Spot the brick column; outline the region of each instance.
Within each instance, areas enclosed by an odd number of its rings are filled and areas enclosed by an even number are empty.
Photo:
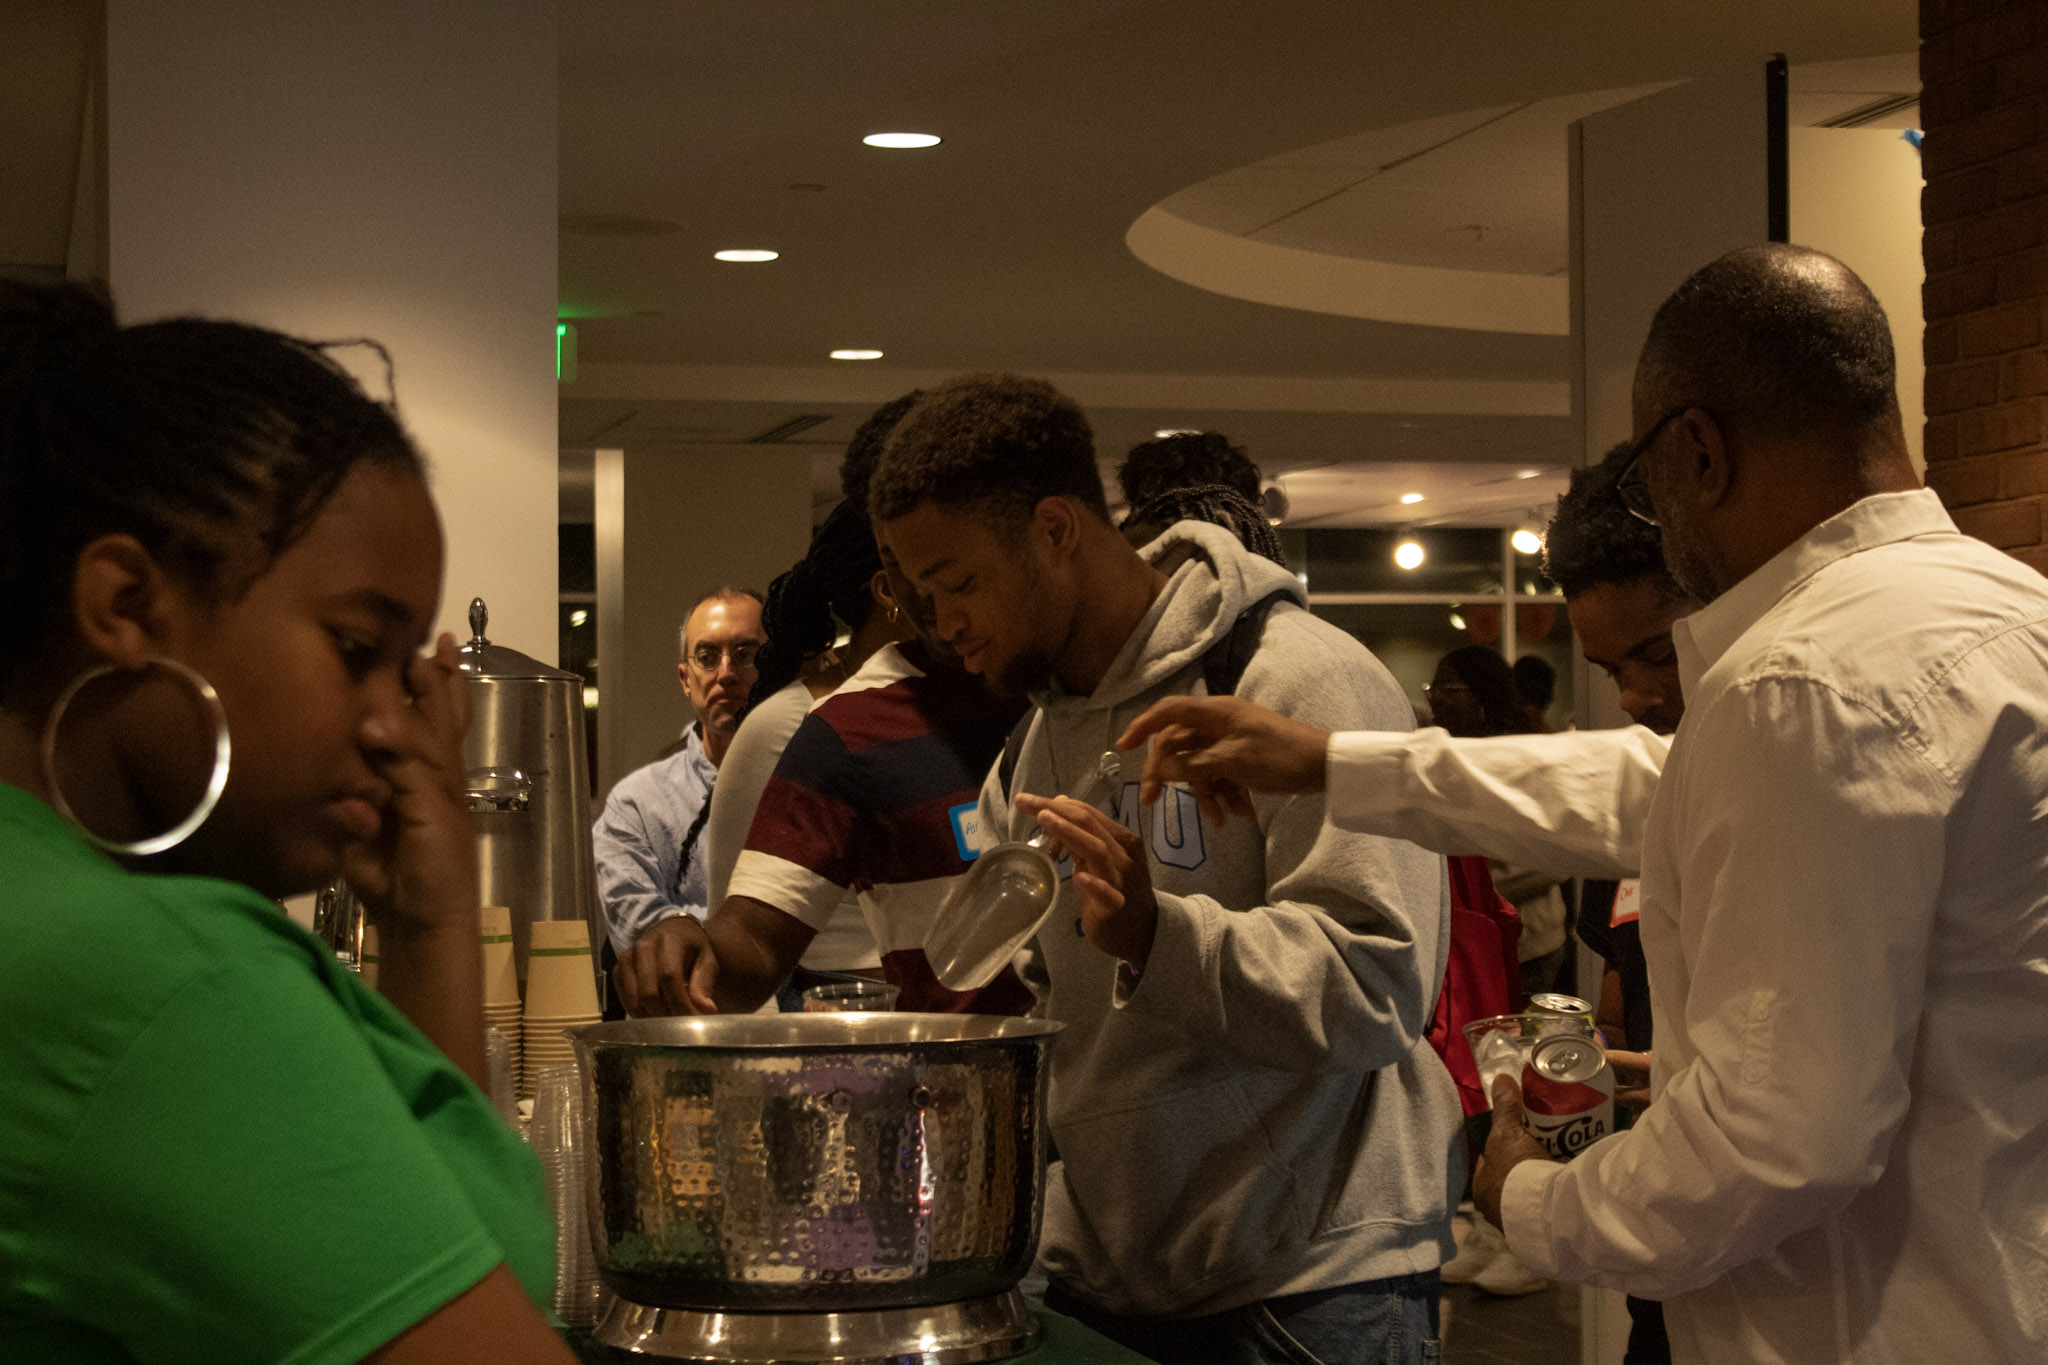
[[[1949,507],[1961,529],[2048,573],[2048,285],[2048,4],[2038,0],[1921,0],[1920,20],[1925,189],[1923,193],[1927,480]]]

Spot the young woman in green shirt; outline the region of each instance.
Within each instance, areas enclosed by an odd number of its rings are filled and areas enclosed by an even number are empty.
[[[0,282],[0,1361],[571,1362],[534,1300],[552,1288],[552,1233],[536,1161],[484,1100],[477,878],[459,752],[468,708],[450,636],[422,654],[438,606],[443,540],[419,455],[388,406],[372,401],[319,346],[238,324],[185,319],[125,327],[87,290]],[[381,994],[369,992],[274,904],[346,873],[381,933]]]

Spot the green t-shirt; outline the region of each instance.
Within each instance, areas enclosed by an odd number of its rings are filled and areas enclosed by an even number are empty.
[[[396,1011],[269,902],[236,883],[129,873],[88,847],[38,800],[0,784],[0,1362],[355,1362],[504,1264],[542,1304],[553,1289],[553,1233],[538,1161],[477,1089]]]

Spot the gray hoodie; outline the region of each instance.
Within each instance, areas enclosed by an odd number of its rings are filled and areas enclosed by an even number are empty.
[[[1322,795],[1256,798],[1257,820],[1211,825],[1182,788],[1141,814],[1136,795],[1143,754],[1125,755],[1121,792],[1101,803],[1143,835],[1160,912],[1154,946],[1141,980],[1078,935],[1079,902],[1063,865],[1061,898],[1033,948],[1032,972],[1049,1017],[1067,1023],[1054,1051],[1049,1120],[1060,1159],[1050,1176],[1040,1256],[1056,1280],[1110,1312],[1151,1316],[1202,1316],[1262,1299],[1436,1268],[1452,1251],[1449,1219],[1461,1173],[1460,1107],[1452,1081],[1425,1039],[1448,949],[1448,892],[1442,860],[1408,843],[1343,832],[1326,823]],[[1236,694],[1329,730],[1409,730],[1413,714],[1392,676],[1352,637],[1307,613],[1299,583],[1216,527],[1184,521],[1145,549],[1154,558],[1176,541],[1193,541],[1199,552],[1176,572],[1091,697],[1044,693],[1015,767],[1014,792],[1074,792],[1128,722],[1158,698],[1204,692],[1200,659],[1251,603],[1284,588]],[[983,837],[1029,837],[1033,823],[1014,812],[993,773],[983,794]]]

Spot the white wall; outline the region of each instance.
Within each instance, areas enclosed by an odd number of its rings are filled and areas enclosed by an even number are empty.
[[[1844,262],[1867,283],[1888,314],[1897,360],[1898,394],[1907,442],[1916,470],[1924,472],[1924,362],[1922,296],[1924,277],[1920,199],[1923,184],[1920,154],[1895,128],[1792,128],[1788,138],[1789,233],[1793,242],[1828,252]]]
[[[1631,432],[1630,398],[1635,364],[1657,306],[1694,270],[1731,250],[1768,240],[1768,208],[1765,76],[1761,59],[1752,73],[1688,83],[1589,117],[1573,127],[1571,196],[1573,305],[1574,415],[1580,427],[1583,463],[1594,463]],[[1602,728],[1628,723],[1613,683],[1579,659],[1575,679],[1583,726]]]
[[[761,591],[807,551],[812,522],[809,450],[804,446],[744,445],[657,446],[596,452],[595,529],[598,587],[599,793],[673,741],[693,717],[678,680],[679,630],[691,607],[707,591],[728,584]]]
[[[556,387],[552,365],[556,290],[556,7],[550,0],[291,0],[107,0],[109,276],[117,302],[129,320],[192,311],[252,321],[313,338],[375,337],[393,353],[400,409],[428,456],[450,544],[441,626],[467,639],[466,606],[474,594],[489,599],[492,638],[551,663],[556,657]],[[384,392],[381,365],[360,348],[345,359],[377,394]]]

